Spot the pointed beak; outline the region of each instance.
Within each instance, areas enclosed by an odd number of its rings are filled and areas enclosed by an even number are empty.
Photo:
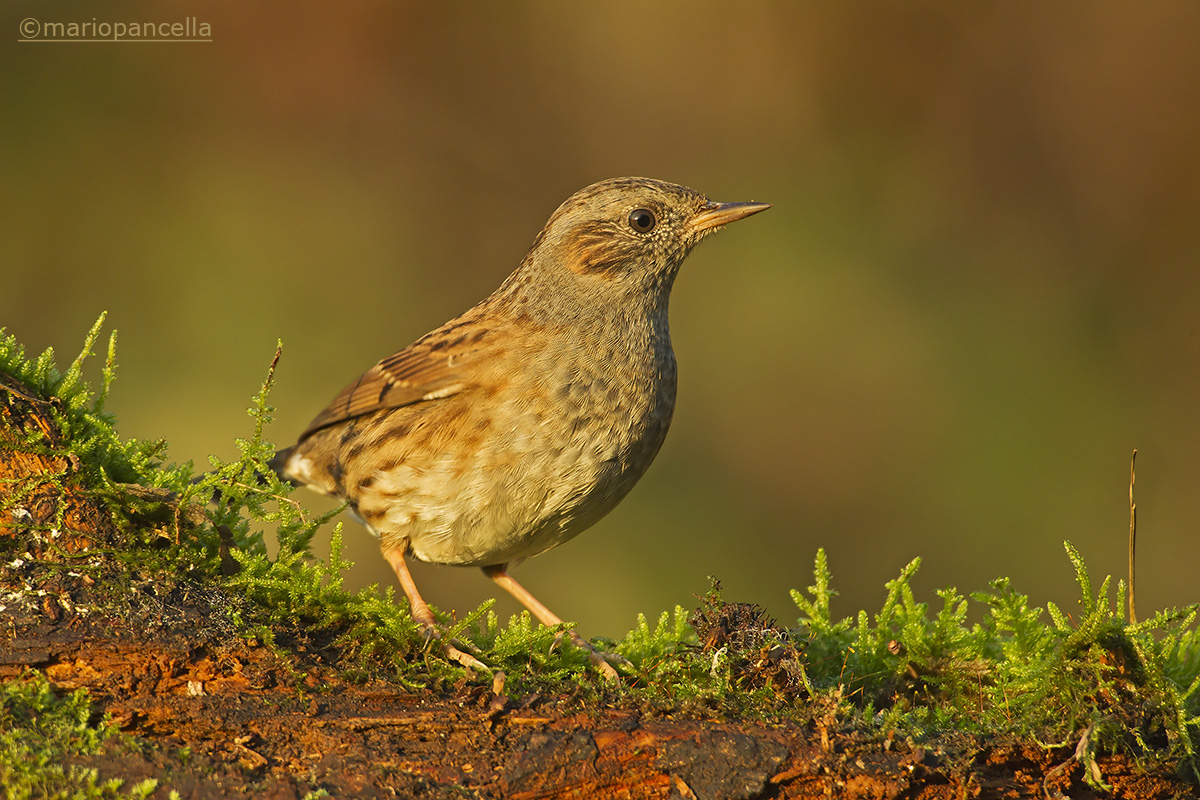
[[[692,230],[697,233],[707,232],[718,229],[727,224],[771,208],[771,204],[750,202],[738,202],[724,203],[708,202],[691,221]]]

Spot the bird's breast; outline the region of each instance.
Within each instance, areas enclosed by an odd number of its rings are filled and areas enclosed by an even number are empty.
[[[552,487],[543,500],[539,522],[542,551],[576,535],[612,509],[632,488],[649,467],[665,440],[674,411],[676,387],[676,363],[669,346],[644,358],[613,350],[604,358],[587,358],[564,362],[558,369],[556,416],[564,422],[557,443],[548,437],[545,441],[553,475],[544,485]]]
[[[517,358],[501,365],[474,390],[388,412],[360,423],[361,435],[343,438],[344,491],[372,530],[388,542],[403,542],[419,559],[444,564],[483,565],[509,562],[535,555],[575,536],[616,506],[646,471],[664,441],[675,406],[676,364],[669,346],[632,353],[623,348],[598,349],[596,344],[553,342],[540,348],[533,343]]]

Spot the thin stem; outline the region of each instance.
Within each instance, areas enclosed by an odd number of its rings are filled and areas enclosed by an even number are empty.
[[[1128,596],[1129,618],[1130,624],[1136,624],[1137,620],[1135,607],[1136,543],[1136,504],[1134,500],[1135,466],[1137,450],[1134,449],[1131,457],[1129,491],[1130,522],[1129,527],[1129,548],[1128,552],[1129,586]]]

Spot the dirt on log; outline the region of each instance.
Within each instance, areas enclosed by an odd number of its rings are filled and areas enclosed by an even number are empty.
[[[572,695],[508,696],[491,685],[468,681],[424,692],[386,684],[357,684],[342,677],[336,653],[305,642],[303,635],[271,648],[218,620],[229,601],[216,579],[162,592],[142,584],[122,609],[106,608],[96,590],[104,572],[30,569],[32,563],[76,556],[114,536],[112,517],[75,479],[79,466],[54,453],[59,439],[46,402],[0,379],[0,532],[4,603],[0,633],[0,679],[16,680],[36,669],[61,690],[87,689],[94,704],[140,743],[134,748],[110,741],[107,752],[74,761],[99,770],[101,778],[159,779],[155,796],[299,798],[319,789],[334,797],[507,798],[715,798],[894,798],[1191,797],[1194,788],[1169,775],[1147,775],[1122,758],[1102,759],[1101,768],[1114,791],[1100,795],[1088,787],[1068,751],[968,739],[917,744],[846,728],[782,719],[769,722],[730,719],[711,711],[664,711],[634,700],[597,704]]]

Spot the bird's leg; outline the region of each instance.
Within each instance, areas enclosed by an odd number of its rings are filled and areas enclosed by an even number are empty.
[[[431,609],[421,596],[407,566],[404,547],[383,548],[383,554],[393,568],[410,605],[411,615],[428,637],[441,640],[441,633],[438,629]],[[473,656],[460,650],[449,642],[443,642],[444,653],[448,659],[470,669],[478,670],[486,674],[491,674],[491,669]]]
[[[564,622],[507,573],[507,564],[482,567],[483,572],[522,604],[543,624],[549,627],[561,626]],[[614,682],[618,681],[618,674],[613,665],[631,666],[627,659],[618,654],[599,651],[573,630],[568,630],[568,635],[573,645],[588,652],[588,661],[601,672],[607,680]]]

